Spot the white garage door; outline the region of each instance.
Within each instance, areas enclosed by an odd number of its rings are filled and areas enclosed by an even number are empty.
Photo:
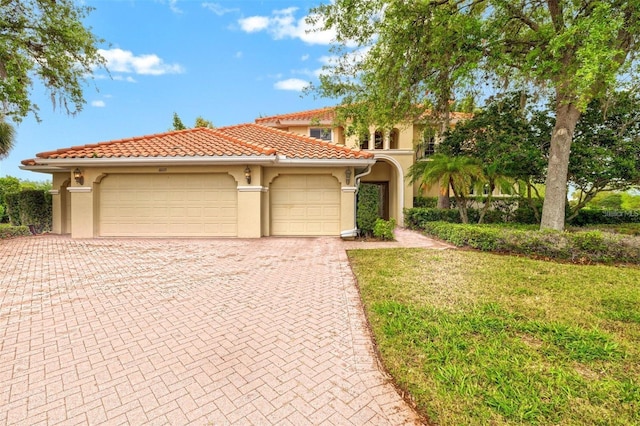
[[[316,236],[331,235],[336,236],[340,234],[340,187],[337,179],[329,175],[281,175],[274,180],[270,189],[271,211],[271,234],[279,236]]]
[[[155,175],[113,174],[103,179],[100,186],[100,236],[237,236],[237,192],[235,180],[227,174],[159,174]]]

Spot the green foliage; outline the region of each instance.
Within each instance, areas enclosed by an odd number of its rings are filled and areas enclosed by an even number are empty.
[[[590,102],[588,107],[579,120],[576,127],[569,166],[569,181],[577,188],[576,199],[572,209],[573,214],[586,205],[593,205],[601,201],[592,202],[593,198],[603,191],[624,191],[640,182],[640,98],[635,91],[616,91],[605,98],[597,98]],[[603,208],[621,209],[622,195],[618,192],[609,193]]]
[[[0,223],[4,223],[9,222],[9,218],[8,214],[10,209],[7,205],[6,196],[8,194],[14,194],[18,193],[22,190],[29,189],[47,191],[51,189],[51,182],[47,181],[43,182],[38,182],[25,180],[21,180],[14,177],[9,176],[5,177],[0,177]],[[19,221],[18,213],[14,213],[16,214],[13,223],[18,223]],[[16,204],[13,210],[14,212],[18,212],[19,209]]]
[[[448,126],[451,99],[483,94],[491,90],[503,92],[528,86],[541,95],[550,94],[553,100],[554,131],[546,135],[550,148],[546,182],[547,188],[540,227],[560,230],[564,227],[567,174],[574,126],[591,100],[601,98],[615,87],[620,76],[631,82],[637,74],[633,61],[640,47],[640,2],[636,0],[618,2],[581,0],[575,1],[563,0],[537,3],[496,0],[478,2],[420,1],[405,2],[337,0],[315,8],[309,20],[335,32],[338,45],[334,50],[338,57],[322,74],[318,95],[341,99],[347,116],[360,126],[375,125],[388,128],[411,117],[430,116],[444,128]],[[355,55],[353,50],[367,53]]]
[[[625,236],[595,231],[571,232],[543,231],[536,231],[495,226],[455,224],[444,222],[424,222],[422,228],[426,233],[461,247],[465,246],[484,251],[494,251],[537,256],[580,263],[599,262],[609,263],[616,262],[640,264],[640,239],[630,236]]]
[[[2,113],[17,122],[31,112],[38,118],[38,106],[29,99],[34,85],[34,78],[38,79],[47,90],[53,102],[71,114],[79,112],[85,102],[83,95],[83,87],[88,76],[92,75],[96,68],[106,63],[97,46],[104,41],[98,38],[87,28],[83,26],[83,22],[92,8],[81,5],[72,0],[0,1],[0,11],[2,34],[0,41],[0,62],[2,70],[0,74],[0,100],[4,107]]]
[[[622,201],[621,208],[624,210],[633,210],[640,211],[640,194],[636,193],[634,194],[626,192],[622,194]]]
[[[186,128],[182,121],[176,112],[174,112],[173,117],[172,131],[173,130],[185,130]]]
[[[422,208],[436,208],[437,206],[438,198],[436,197],[427,197],[417,196],[419,197],[414,197],[413,206],[413,207]]]
[[[204,119],[203,117],[199,116],[195,118],[194,128],[206,128],[215,129],[215,127],[212,121]]]
[[[6,195],[7,207],[10,221],[13,226],[21,226],[34,225],[38,232],[45,232],[51,230],[51,222],[52,218],[51,214],[52,203],[51,196],[48,192],[40,190],[22,190],[21,192],[8,194]]]
[[[629,211],[625,210],[612,211],[606,210],[601,210],[581,209],[569,223],[573,226],[583,226],[605,224],[640,223],[640,210],[633,210]]]
[[[373,234],[376,238],[379,238],[383,240],[394,240],[394,230],[396,226],[396,222],[394,218],[388,221],[380,218],[376,220],[374,225]]]
[[[474,183],[485,179],[481,166],[477,160],[466,156],[449,156],[441,153],[437,153],[427,161],[419,161],[414,163],[410,168],[406,177],[412,182],[420,182],[421,186],[426,186],[439,185],[440,194],[448,194],[449,188],[453,191],[462,223],[468,223],[467,200],[471,188]]]
[[[5,121],[3,116],[0,115],[0,159],[6,157],[12,149],[15,143],[15,139],[16,135],[14,127],[10,124]]]
[[[369,236],[373,234],[376,221],[379,217],[380,205],[380,197],[379,190],[377,185],[362,183],[359,188],[357,202],[357,213],[356,218],[358,227],[363,234]]]
[[[518,91],[490,98],[485,106],[470,119],[459,123],[444,135],[444,139],[438,147],[439,151],[449,155],[465,155],[475,157],[482,163],[485,175],[496,183],[503,177],[511,178],[511,187],[516,180],[527,182],[544,182],[544,145],[548,143],[545,139],[551,131],[552,126],[545,111],[525,107],[529,95],[525,92]]]
[[[15,226],[4,224],[0,224],[0,240],[22,236],[26,236],[31,235],[28,226]]]
[[[14,226],[18,226],[22,224],[20,216],[19,199],[19,192],[14,193],[9,193],[4,195],[6,214],[9,220],[9,223]]]

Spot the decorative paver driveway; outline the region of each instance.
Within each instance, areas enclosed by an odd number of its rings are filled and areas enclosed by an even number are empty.
[[[75,240],[64,237],[42,236],[0,241],[0,424],[248,424],[413,424],[419,420],[378,368],[354,282],[344,250],[346,244],[335,238],[231,240],[149,240],[117,239]]]

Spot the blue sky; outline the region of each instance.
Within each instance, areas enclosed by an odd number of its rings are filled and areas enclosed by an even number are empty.
[[[329,44],[333,35],[329,33],[308,33],[304,19],[311,8],[323,1],[277,0],[212,1],[200,0],[84,0],[85,4],[95,8],[84,23],[106,42],[101,46],[111,75],[99,69],[85,89],[86,106],[76,117],[67,116],[59,109],[54,110],[46,91],[40,86],[34,86],[32,99],[40,106],[40,124],[31,115],[17,125],[17,144],[10,155],[0,161],[0,176],[11,176],[32,180],[47,180],[50,175],[19,170],[20,160],[34,157],[36,153],[60,148],[167,131],[171,126],[174,111],[178,113],[185,125],[192,126],[197,115],[210,120],[218,127],[249,122],[258,117],[334,105],[337,101],[302,94],[301,90],[309,82],[316,82],[320,68],[330,59]]]

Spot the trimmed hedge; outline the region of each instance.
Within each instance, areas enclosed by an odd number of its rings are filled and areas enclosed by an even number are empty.
[[[356,218],[358,227],[364,234],[369,236],[373,234],[376,221],[379,217],[380,203],[379,190],[377,185],[364,183],[360,185],[357,197],[357,213]]]
[[[5,194],[5,197],[10,223],[15,226],[27,225],[34,225],[38,232],[50,231],[52,222],[52,203],[51,196],[47,191],[39,190],[24,190],[18,193]]]
[[[627,263],[640,264],[640,238],[597,231],[564,232],[528,230],[501,226],[473,225],[456,224],[444,222],[425,222],[422,228],[426,233],[461,247],[465,246],[484,251],[491,251],[504,252],[571,261],[577,263],[589,263],[593,262],[610,263]]]
[[[0,239],[5,239],[17,237],[22,236],[27,236],[31,234],[27,226],[18,226],[4,225],[0,225]]]
[[[436,208],[437,206],[438,198],[436,197],[428,197],[416,196],[418,197],[414,197],[413,204],[414,207],[423,208]]]
[[[640,211],[634,210],[603,210],[581,209],[575,218],[570,221],[570,225],[575,226],[583,226],[605,224],[640,223]]]

